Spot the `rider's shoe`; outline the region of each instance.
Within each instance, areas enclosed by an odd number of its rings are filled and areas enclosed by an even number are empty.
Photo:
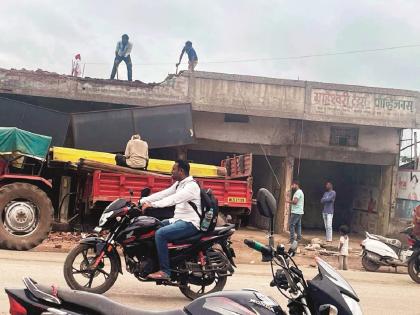
[[[169,280],[170,278],[170,276],[166,273],[163,271],[159,271],[148,275],[147,278],[155,280]]]

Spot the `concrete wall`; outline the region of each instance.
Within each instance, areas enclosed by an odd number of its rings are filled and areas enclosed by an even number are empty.
[[[335,124],[312,122],[304,122],[303,129],[299,122],[296,126],[297,144],[300,140],[299,136],[301,127],[302,128],[303,134],[302,142],[305,146],[326,147],[331,148],[330,144],[330,131],[332,126],[358,128],[359,132],[358,147],[340,147],[336,146],[336,148],[340,148],[340,150],[379,153],[390,153],[397,154],[399,151],[399,134],[398,129],[381,127],[363,126],[340,124]]]
[[[204,112],[194,112],[193,119],[196,138],[203,139],[235,143],[254,144],[277,145],[284,145],[291,144],[293,140],[292,129],[288,119],[257,117],[251,116],[248,123],[224,122],[224,114]]]
[[[256,116],[301,119],[313,121],[405,128],[413,128],[420,127],[420,111],[417,112],[419,93],[415,91],[389,89],[291,80],[287,80],[204,72],[184,73],[178,76],[171,75],[160,84],[145,84],[139,81],[133,82],[70,77],[41,71],[24,71],[0,69],[0,93],[38,96],[142,106],[191,102],[194,110],[198,111],[247,114]]]

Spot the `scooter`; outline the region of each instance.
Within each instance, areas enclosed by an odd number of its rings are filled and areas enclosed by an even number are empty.
[[[413,252],[410,248],[403,246],[400,240],[396,239],[387,238],[380,235],[371,234],[365,231],[366,237],[361,244],[362,248],[362,264],[366,271],[376,272],[381,266],[388,266],[396,268],[399,266],[407,267],[408,265],[409,259]],[[410,227],[400,232],[406,234],[410,240],[412,228]]]
[[[24,279],[26,289],[6,289],[9,299],[11,314],[56,315],[99,314],[114,315],[120,314],[133,315],[221,315],[229,314],[248,315],[338,315],[361,315],[362,311],[359,304],[359,298],[348,282],[327,263],[320,258],[316,260],[319,273],[314,279],[306,281],[302,272],[293,260],[297,247],[296,241],[287,251],[282,244],[274,248],[273,228],[274,224],[274,214],[277,209],[276,201],[272,194],[265,189],[260,189],[257,196],[258,209],[263,216],[270,218],[270,224],[269,245],[264,245],[252,240],[245,240],[245,244],[262,254],[262,260],[270,263],[273,276],[270,286],[275,287],[288,299],[288,313],[272,298],[252,289],[237,291],[216,292],[202,296],[187,305],[183,309],[161,312],[151,312],[135,309],[116,303],[101,295],[82,291],[74,291],[39,285],[28,277]],[[281,267],[275,272],[274,266]]]

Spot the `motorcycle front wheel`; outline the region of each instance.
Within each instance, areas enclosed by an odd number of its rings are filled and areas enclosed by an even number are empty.
[[[80,244],[71,250],[66,259],[64,265],[64,276],[66,281],[70,288],[77,290],[100,294],[104,293],[110,289],[117,279],[118,275],[118,264],[117,257],[111,255],[109,256],[105,254],[95,269],[90,267],[97,257],[96,250],[96,246],[93,244]]]
[[[411,259],[408,265],[408,272],[412,280],[420,284],[420,254],[417,258]]]

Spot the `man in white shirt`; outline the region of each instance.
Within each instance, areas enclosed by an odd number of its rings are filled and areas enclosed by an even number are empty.
[[[132,64],[130,55],[133,45],[130,41],[129,43],[129,38],[127,34],[123,34],[125,35],[122,35],[122,40],[118,42],[116,47],[114,63],[111,75],[111,79],[114,79],[119,65],[123,60],[125,62],[127,67],[127,71],[128,81],[132,81]]]
[[[80,77],[81,73],[81,65],[80,67],[81,59],[81,55],[79,54],[77,54],[72,62],[72,71],[71,75],[76,77]]]
[[[160,265],[160,271],[150,274],[148,277],[152,279],[170,279],[171,272],[169,259],[168,242],[185,238],[195,235],[199,232],[200,218],[189,202],[195,203],[197,209],[201,209],[200,187],[189,174],[190,167],[188,162],[181,160],[177,160],[174,165],[172,171],[172,178],[176,181],[173,185],[167,189],[149,196],[141,199],[142,212],[148,208],[162,208],[175,206],[174,217],[171,219],[162,221],[162,227],[156,231],[155,239]]]
[[[148,143],[142,140],[139,134],[135,134],[128,142],[126,146],[125,155],[120,154],[116,154],[115,159],[117,165],[122,166],[138,169],[146,169],[148,162],[149,158],[148,151]]]

